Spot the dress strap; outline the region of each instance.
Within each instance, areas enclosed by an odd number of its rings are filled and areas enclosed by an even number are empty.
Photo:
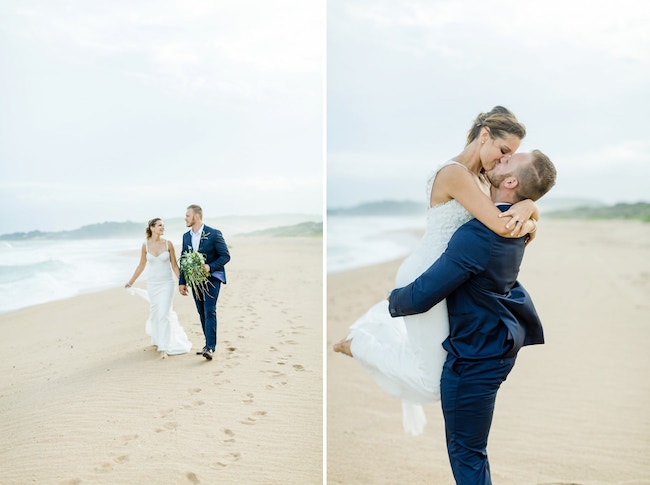
[[[430,203],[431,196],[435,179],[439,171],[443,168],[449,165],[458,165],[462,167],[469,172],[469,169],[463,164],[452,159],[439,163],[432,171],[431,171],[427,180],[426,188],[427,206],[429,208],[431,208]]]
[[[440,167],[440,169],[448,165],[454,164],[458,165],[462,167],[467,171],[469,172],[469,169],[463,164],[457,161],[452,159],[445,163]]]

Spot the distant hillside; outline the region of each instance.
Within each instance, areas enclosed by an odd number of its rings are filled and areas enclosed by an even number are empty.
[[[10,234],[0,235],[0,240],[39,240],[43,239],[52,240],[89,239],[126,238],[142,235],[144,237],[143,223],[127,222],[107,222],[83,226],[75,230],[52,232],[33,231],[27,232],[19,232]]]
[[[606,204],[599,200],[595,199],[578,198],[558,197],[554,197],[552,194],[541,199],[536,203],[542,212],[563,211],[572,209],[588,207],[592,208],[599,207],[604,207]]]
[[[256,236],[279,237],[322,237],[323,233],[323,226],[322,222],[305,222],[295,225],[278,227],[238,234],[238,236],[251,237]]]
[[[544,212],[544,216],[559,219],[613,219],[636,220],[646,222],[650,222],[650,203],[643,202],[637,203],[620,203],[612,206],[592,207],[580,207],[571,209],[548,212]]]
[[[39,231],[19,232],[8,234],[0,235],[0,240],[14,241],[31,240],[91,239],[134,238],[144,238],[146,222],[128,222],[108,222],[86,225],[74,230],[47,232]],[[258,231],[280,229],[309,222],[322,220],[322,215],[290,214],[271,214],[267,215],[225,216],[205,219],[206,225],[218,228],[226,237]],[[182,233],[188,230],[183,218],[164,219],[165,227],[165,237],[172,238],[179,238]],[[322,221],[319,228],[322,236]]]
[[[347,216],[371,216],[375,215],[379,216],[394,215],[415,215],[424,213],[427,206],[420,202],[416,202],[408,200],[404,201],[399,201],[385,200],[374,202],[365,203],[349,208],[332,208],[327,211],[328,215]]]

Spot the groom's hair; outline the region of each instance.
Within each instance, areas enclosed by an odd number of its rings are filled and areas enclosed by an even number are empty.
[[[197,213],[202,220],[203,217],[202,208],[198,205],[194,204],[191,205],[187,207],[188,210],[192,210],[196,215]]]
[[[516,196],[521,200],[529,199],[536,201],[548,192],[555,184],[557,172],[555,166],[547,156],[539,150],[534,150],[530,153],[532,158],[531,162],[518,169],[516,174],[519,184],[516,191]]]

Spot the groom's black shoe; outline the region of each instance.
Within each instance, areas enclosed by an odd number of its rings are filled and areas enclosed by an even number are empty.
[[[202,355],[208,360],[212,360],[213,356],[213,350],[207,348],[203,351]]]
[[[200,349],[202,350],[196,352],[196,355],[203,355],[204,353],[207,349],[207,347],[203,347],[203,349]]]

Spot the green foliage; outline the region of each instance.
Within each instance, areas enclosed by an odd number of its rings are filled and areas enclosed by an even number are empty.
[[[650,222],[650,203],[642,202],[636,203],[620,203],[613,206],[591,207],[581,207],[573,209],[544,213],[542,217],[547,217],[559,219],[612,219],[635,220],[646,222]]]
[[[328,215],[345,216],[374,216],[409,215],[420,214],[426,211],[426,207],[423,203],[406,200],[406,201],[383,200],[385,201],[372,202],[362,204],[349,208],[336,208],[328,209]]]
[[[322,222],[306,222],[290,226],[283,226],[241,234],[241,236],[252,236],[250,237],[258,236],[281,237],[322,237],[323,231],[323,226]]]
[[[183,274],[186,282],[193,292],[198,295],[201,300],[205,299],[205,293],[208,289],[208,285],[213,286],[209,279],[209,275],[205,268],[205,258],[203,254],[198,252],[193,251],[192,246],[188,246],[186,251],[181,255],[180,262],[180,270]]]
[[[88,239],[99,239],[122,238],[134,237],[140,235],[144,236],[144,231],[143,224],[129,221],[127,222],[107,222],[83,226],[77,229],[68,231],[46,232],[38,231],[22,232],[0,235],[0,240],[12,240],[16,241],[25,240],[36,240],[40,239],[55,240]]]

